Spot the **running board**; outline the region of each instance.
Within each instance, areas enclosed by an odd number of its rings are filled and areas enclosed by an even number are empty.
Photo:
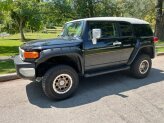
[[[92,73],[88,73],[83,76],[87,77],[91,77],[105,74],[116,72],[130,69],[130,66],[125,66],[127,67],[116,68],[118,69],[113,69],[105,71],[98,72]]]

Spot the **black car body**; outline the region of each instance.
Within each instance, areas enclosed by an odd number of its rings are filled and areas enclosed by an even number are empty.
[[[69,22],[65,24],[63,33],[58,38],[54,39],[40,40],[29,42],[20,46],[20,54],[14,59],[18,75],[23,78],[34,80],[38,78],[43,78],[48,71],[55,66],[61,65],[65,65],[69,66],[74,69],[79,76],[89,77],[118,71],[130,69],[135,65],[134,61],[138,59],[143,59],[138,57],[142,55],[147,55],[150,59],[155,57],[154,36],[151,28],[148,22],[141,20],[133,18],[115,17],[98,17],[96,18],[90,18],[77,20]],[[36,58],[24,58],[24,52],[36,52],[40,55]],[[146,75],[137,78],[142,78],[147,76],[147,72]],[[151,67],[151,63],[149,63],[149,67]]]

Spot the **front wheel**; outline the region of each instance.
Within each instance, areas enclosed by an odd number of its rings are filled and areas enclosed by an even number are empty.
[[[143,55],[138,56],[134,61],[131,66],[130,73],[131,71],[131,73],[135,78],[139,78],[139,79],[147,77],[148,73],[149,74],[152,64],[152,62],[150,56],[145,54],[141,54]]]
[[[78,75],[75,70],[71,67],[66,65],[60,65],[51,69],[47,72],[46,73],[43,78],[42,83],[43,90],[46,96],[47,96],[52,99],[59,100],[64,99],[70,96],[74,93],[78,86],[79,80]]]

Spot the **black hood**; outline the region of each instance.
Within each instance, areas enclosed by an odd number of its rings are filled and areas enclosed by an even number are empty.
[[[76,46],[80,45],[82,41],[81,39],[70,39],[66,38],[68,39],[60,38],[54,38],[56,39],[51,39],[39,40],[31,41],[26,43],[22,45],[21,44],[21,49],[28,50],[26,51],[35,50],[41,50],[53,48],[65,47]]]

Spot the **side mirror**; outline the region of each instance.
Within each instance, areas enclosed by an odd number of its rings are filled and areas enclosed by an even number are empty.
[[[97,44],[97,39],[101,38],[101,29],[92,29],[92,40],[93,44]]]

